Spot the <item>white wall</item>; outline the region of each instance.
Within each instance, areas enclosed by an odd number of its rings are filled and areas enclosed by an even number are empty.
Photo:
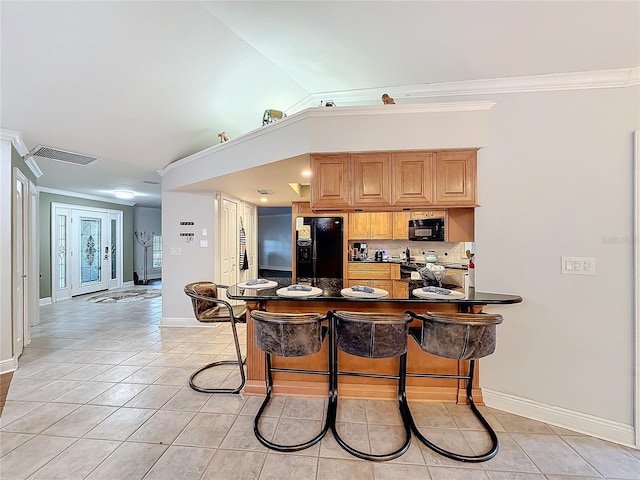
[[[497,352],[482,363],[482,384],[487,389],[565,409],[601,420],[613,422],[609,427],[624,433],[633,422],[633,290],[632,241],[632,132],[640,127],[638,86],[626,88],[501,95],[492,97],[497,103],[490,115],[490,143],[480,152],[478,163],[479,202],[483,207],[476,209],[476,285],[478,290],[521,294],[525,301],[520,305],[500,308],[506,320],[499,328]],[[596,256],[596,276],[560,275],[561,256]]]
[[[140,207],[134,207],[133,212],[133,227],[134,231],[143,232],[150,236],[152,232],[158,235],[162,235],[162,221],[160,208]],[[144,275],[145,262],[144,257],[144,247],[136,240],[133,241],[133,271],[137,272],[140,278],[143,279]],[[154,279],[161,278],[162,268],[153,268],[153,250],[152,245],[148,248],[147,257],[147,279]]]
[[[200,325],[194,318],[190,300],[183,291],[185,285],[191,282],[215,280],[216,257],[214,253],[216,249],[214,232],[216,228],[216,203],[215,194],[203,195],[162,191],[163,270],[162,289],[162,306],[163,324],[183,324]],[[200,246],[202,228],[207,228],[208,247],[204,248]],[[185,237],[179,236],[181,232],[187,233],[191,232],[195,233],[193,241],[187,242]],[[180,226],[180,221],[195,222],[193,226]],[[171,249],[180,249],[180,255],[171,255]]]

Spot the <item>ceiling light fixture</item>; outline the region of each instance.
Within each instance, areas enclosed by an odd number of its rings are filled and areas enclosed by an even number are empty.
[[[261,197],[260,200],[260,202],[264,203],[268,202],[268,199],[265,197]]]
[[[135,193],[130,191],[118,190],[117,190],[113,192],[113,193],[116,198],[126,200],[130,200],[134,198],[135,197]]]
[[[305,177],[310,177],[311,175],[311,171],[309,170],[303,170],[301,173],[302,176]]]

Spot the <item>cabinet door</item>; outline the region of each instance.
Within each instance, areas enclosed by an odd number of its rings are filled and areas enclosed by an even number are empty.
[[[369,239],[370,235],[370,213],[362,213],[349,213],[348,217],[349,221],[349,239]]]
[[[436,152],[435,165],[436,178],[435,185],[435,204],[440,205],[471,206],[476,206],[476,150],[468,151],[444,152]]]
[[[393,240],[408,240],[408,222],[411,217],[410,212],[393,212]]]
[[[396,153],[392,154],[393,177],[392,200],[392,205],[409,205],[414,206],[429,205],[433,203],[433,154],[429,152],[408,152],[404,153]]]
[[[370,215],[370,239],[393,239],[393,212],[372,212]]]
[[[347,280],[345,283],[347,289],[356,285],[363,286],[371,286],[371,280]]]
[[[389,264],[385,263],[374,263],[364,262],[362,263],[354,262],[348,264],[347,269],[348,279],[352,280],[355,279],[363,279],[367,280],[376,279],[382,279],[386,280],[390,278],[390,271]]]
[[[397,280],[393,280],[393,298],[409,298],[409,290],[407,281]]]
[[[342,154],[340,155],[311,155],[311,163],[312,179],[311,184],[311,209],[340,209],[350,206],[350,171],[349,154]]]
[[[393,291],[393,284],[391,280],[371,280],[371,282],[370,286],[374,288],[378,288],[386,290],[390,294],[388,295],[392,295]]]
[[[390,155],[386,153],[368,153],[366,154],[354,154],[351,156],[353,173],[353,206],[389,206],[391,199]]]

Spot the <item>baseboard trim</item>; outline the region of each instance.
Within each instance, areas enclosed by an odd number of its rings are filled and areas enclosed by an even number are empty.
[[[205,323],[199,322],[194,318],[189,318],[167,317],[162,317],[160,324],[161,327],[165,326],[178,327],[201,327],[205,325]]]
[[[13,358],[1,361],[0,362],[0,374],[3,374],[15,371],[17,368],[17,359]]]
[[[39,301],[39,306],[42,306],[52,304],[52,299],[51,297],[48,297],[44,298],[40,298]]]
[[[482,389],[485,405],[500,410],[529,418],[598,438],[627,446],[634,447],[635,437],[633,426],[590,415],[584,413],[562,408],[488,389]]]

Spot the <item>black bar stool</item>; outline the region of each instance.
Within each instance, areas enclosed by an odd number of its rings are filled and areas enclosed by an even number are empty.
[[[412,318],[422,321],[422,327],[410,327],[410,333],[422,350],[433,355],[451,359],[464,360],[469,360],[469,375],[453,375],[417,373],[407,373],[407,377],[453,378],[466,380],[466,394],[469,405],[474,414],[490,436],[492,445],[487,452],[479,455],[464,455],[448,451],[434,444],[424,437],[415,424],[407,402],[403,402],[407,410],[406,414],[412,430],[418,439],[434,451],[450,459],[465,462],[482,462],[493,458],[497,453],[499,447],[496,433],[479,411],[474,402],[472,392],[475,364],[475,360],[489,355],[495,351],[496,341],[496,326],[504,321],[500,314],[440,313],[427,312],[423,315],[418,315],[412,312],[408,312]]]
[[[364,313],[358,312],[332,311],[332,323],[334,322],[335,335],[333,335],[330,355],[332,359],[331,378],[332,390],[331,399],[332,403],[331,428],[334,436],[339,445],[352,455],[366,460],[379,461],[385,461],[394,459],[405,453],[409,448],[411,440],[411,431],[406,414],[407,408],[401,404],[406,401],[406,368],[407,332],[411,317],[407,314]],[[338,398],[338,378],[341,375],[360,376],[364,377],[394,379],[398,381],[398,399],[399,409],[405,430],[405,438],[403,444],[397,449],[391,452],[382,454],[372,454],[360,451],[347,444],[340,436],[337,430],[336,425]],[[399,357],[399,368],[398,375],[388,375],[353,372],[340,372],[338,364],[338,349],[348,354],[360,357],[371,358],[382,358]]]
[[[233,335],[237,360],[223,360],[210,363],[198,369],[190,376],[189,384],[192,389],[205,393],[230,393],[235,394],[240,392],[244,386],[246,379],[244,369],[245,360],[242,356],[236,327],[236,323],[246,323],[246,309],[244,305],[234,307],[217,296],[218,288],[229,288],[224,285],[218,285],[212,282],[203,281],[187,284],[184,288],[184,293],[191,298],[195,317],[199,321],[205,323],[211,323],[230,322]],[[240,386],[233,388],[205,388],[195,384],[195,377],[203,371],[219,365],[238,365],[241,381]]]
[[[258,440],[265,446],[271,449],[282,452],[289,452],[298,451],[312,446],[320,441],[328,431],[330,422],[330,402],[328,403],[325,421],[322,429],[314,438],[298,444],[288,445],[277,444],[266,439],[259,430],[259,421],[271,398],[273,383],[272,372],[276,372],[329,375],[329,371],[323,371],[280,368],[272,368],[271,355],[286,357],[300,357],[309,355],[319,352],[329,329],[321,324],[326,320],[326,315],[314,313],[276,313],[264,311],[254,310],[250,314],[255,326],[255,344],[266,353],[267,381],[267,387],[266,396],[254,420],[254,432]],[[331,391],[331,385],[329,381],[329,394]]]

